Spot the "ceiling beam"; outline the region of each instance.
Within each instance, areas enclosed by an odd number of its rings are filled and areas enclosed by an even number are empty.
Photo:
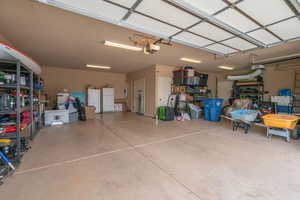
[[[227,0],[223,0],[223,2],[224,2],[229,6],[230,6],[238,12],[250,20],[257,25],[262,29],[263,29],[268,32],[281,41],[283,41],[283,39],[273,32],[260,23],[252,17],[239,8],[235,5],[231,3],[231,2]]]
[[[143,0],[136,0],[136,1],[128,11],[122,19],[124,21],[128,19],[132,13],[138,6]]]
[[[183,32],[184,30],[184,29],[175,25],[159,19],[155,17],[142,13],[134,9],[131,9],[117,3],[110,0],[102,0],[104,1],[111,4],[115,6],[122,7],[120,8],[126,9],[130,12],[139,14],[143,16],[159,22],[167,25],[171,26],[180,30],[179,32]],[[207,51],[213,54],[217,54],[223,56],[224,56],[224,54],[207,49],[202,47],[203,46],[191,45],[193,46],[192,47]],[[201,35],[190,32],[190,33],[208,40],[212,42],[211,44],[216,43],[218,42],[214,40]],[[131,28],[133,27],[128,27],[124,22],[126,23],[126,20],[123,20],[124,18],[122,20],[123,22],[123,23],[119,24],[125,27],[133,29]],[[177,42],[180,40],[175,40],[176,42],[181,43],[188,46],[191,46],[187,43],[183,41],[181,42]],[[223,45],[235,50],[240,51],[239,49],[234,48],[227,45]],[[154,35],[146,31],[143,31],[144,33],[152,35]],[[135,8],[140,4],[142,0],[139,1]],[[171,37],[167,38],[170,39],[171,39]]]
[[[184,31],[188,30],[197,25],[205,21],[201,20],[200,21],[188,27],[183,30],[178,32],[171,36],[172,37],[173,37],[183,32]],[[230,8],[231,6],[231,5],[226,7],[222,9],[221,9],[213,14],[213,16],[214,16]],[[241,2],[245,0],[238,0],[240,1],[236,1],[235,3],[231,3],[235,5],[236,5]]]
[[[297,5],[297,2],[293,0],[284,0],[284,1],[287,5],[293,12],[296,16],[299,16],[300,15],[300,3],[297,7],[296,3]],[[300,19],[299,17],[297,18]]]
[[[267,46],[263,43],[238,30],[233,27],[230,26],[215,18],[214,16],[210,15],[209,15],[198,9],[191,6],[185,2],[181,0],[162,0],[165,2],[173,6],[186,12],[203,20],[223,30],[232,34],[257,46],[263,48]]]

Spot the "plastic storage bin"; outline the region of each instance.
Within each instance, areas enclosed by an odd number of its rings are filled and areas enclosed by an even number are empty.
[[[45,113],[45,125],[48,126],[48,125],[52,125],[53,122],[58,121],[64,123],[69,123],[69,112],[66,110],[46,110]]]
[[[278,105],[277,107],[277,111],[280,113],[289,113],[287,114],[292,113],[293,113],[293,107],[291,106],[282,106]]]
[[[221,110],[222,110],[223,99],[205,99],[204,101],[203,99],[204,109],[204,119],[209,121],[216,122],[220,121]]]
[[[191,104],[189,104],[190,111],[190,115],[191,119],[195,119],[196,120],[200,118],[201,110],[202,112],[201,108],[198,107],[198,106]]]
[[[282,89],[279,91],[279,95],[282,96],[292,96],[292,90],[290,89]]]
[[[259,112],[255,110],[251,110],[241,109],[242,110],[237,110],[230,112],[232,119],[239,120],[247,121],[250,122],[255,121],[257,117]]]
[[[269,114],[262,117],[265,125],[271,127],[280,128],[284,128],[292,130],[294,130],[300,117],[291,115],[283,114]]]
[[[206,86],[207,86],[208,76],[208,74],[203,74],[201,73],[196,75],[200,78],[199,81],[199,86],[203,87]]]
[[[78,112],[72,112],[74,113],[69,113],[69,123],[76,122],[78,121],[78,116],[79,118]]]

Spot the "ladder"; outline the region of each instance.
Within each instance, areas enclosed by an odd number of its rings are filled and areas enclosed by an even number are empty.
[[[300,113],[300,71],[296,70],[295,69],[294,90],[294,95],[295,97],[294,102],[293,104],[295,113]]]

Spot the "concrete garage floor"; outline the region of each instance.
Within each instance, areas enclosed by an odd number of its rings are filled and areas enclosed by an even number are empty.
[[[106,114],[99,119],[85,122],[80,122],[59,127],[49,127],[42,130],[35,140],[31,150],[24,156],[22,164],[16,173],[5,182],[0,188],[0,195],[1,199],[17,200],[21,199],[36,200],[60,199],[81,200],[173,200],[236,200],[300,200],[300,141],[294,141],[287,143],[283,138],[275,137],[267,140],[264,129],[255,129],[246,135],[241,131],[232,133],[230,122],[212,123],[201,120],[197,121],[173,122],[161,122],[157,127],[153,119],[129,113],[116,113],[114,114]]]

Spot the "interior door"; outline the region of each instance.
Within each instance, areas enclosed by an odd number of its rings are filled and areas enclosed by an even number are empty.
[[[133,86],[134,90],[133,100],[134,104],[134,112],[137,112],[141,114],[144,114],[144,107],[145,101],[144,103],[145,95],[145,79],[140,79],[138,80],[134,80]]]
[[[171,93],[172,78],[168,77],[158,77],[158,106],[167,106],[168,102],[168,99]]]

